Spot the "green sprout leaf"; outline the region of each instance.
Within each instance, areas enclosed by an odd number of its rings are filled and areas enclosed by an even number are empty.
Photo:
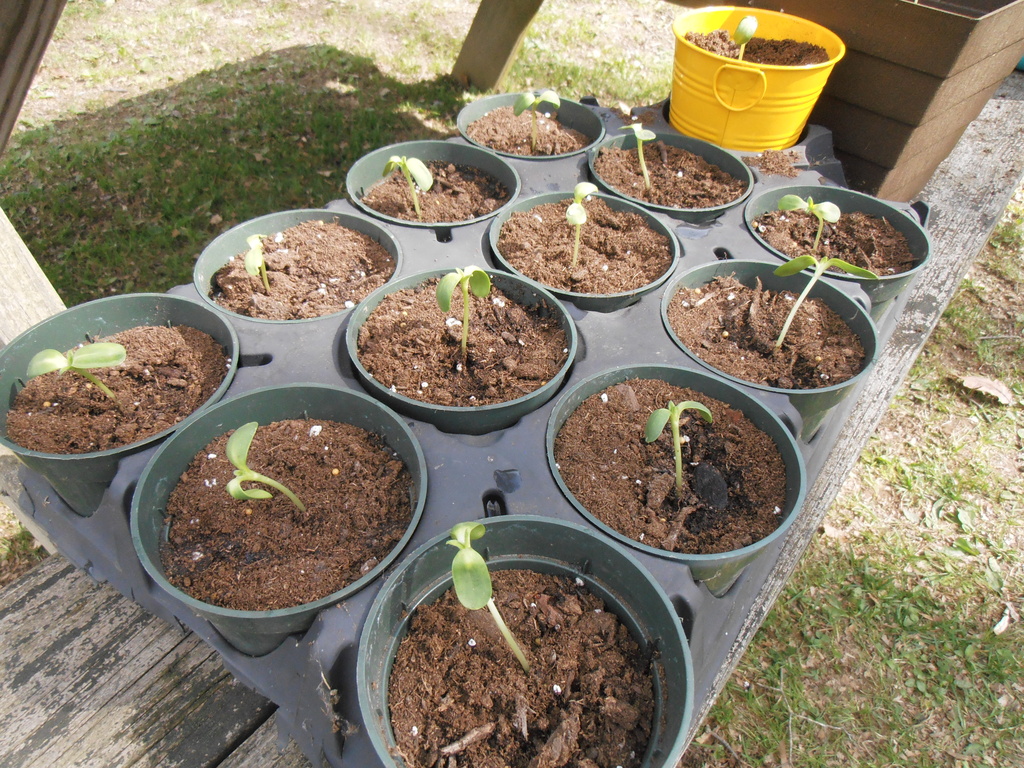
[[[647,169],[643,151],[643,143],[646,141],[652,141],[656,139],[656,134],[651,131],[644,128],[642,124],[638,123],[633,123],[623,126],[621,130],[629,130],[633,132],[636,138],[639,163],[644,180],[646,190],[650,190],[651,186],[650,177]]]
[[[582,204],[574,202],[568,208],[566,214],[567,222],[578,227],[587,222],[587,217],[586,210]]]
[[[501,616],[493,600],[493,587],[487,563],[481,555],[472,548],[472,542],[482,537],[485,532],[484,524],[477,522],[465,522],[454,525],[451,531],[451,538],[446,544],[456,547],[458,551],[452,561],[452,577],[456,595],[462,605],[471,611],[487,607],[499,631],[525,671],[529,673],[530,665],[522,650]]]
[[[810,196],[805,200],[794,194],[788,194],[781,197],[777,203],[778,211],[805,211],[818,219],[818,227],[812,250],[817,253],[825,222],[834,224],[839,221],[841,214],[839,207],[834,203],[827,201],[815,204]]]
[[[259,426],[254,420],[238,427],[229,438],[226,446],[225,455],[235,468],[233,477],[226,487],[227,492],[234,498],[238,500],[267,499],[272,498],[272,494],[264,489],[258,488],[243,488],[242,482],[255,482],[267,485],[281,492],[302,512],[306,512],[306,507],[291,490],[282,484],[248,467],[248,453]]]
[[[70,351],[65,355],[54,349],[44,349],[34,355],[27,365],[26,375],[28,379],[55,371],[60,375],[68,371],[78,374],[89,381],[111,400],[118,404],[117,398],[109,388],[88,370],[103,368],[116,367],[126,359],[126,350],[122,345],[110,342],[96,342]]]
[[[672,439],[675,464],[675,485],[677,497],[681,495],[683,490],[683,471],[681,431],[680,427],[682,414],[688,410],[695,410],[707,423],[713,423],[713,416],[710,410],[703,404],[695,401],[684,401],[678,404],[669,401],[667,408],[657,409],[651,413],[645,426],[645,441],[651,443],[658,439],[667,424],[671,426]]]
[[[531,92],[520,93],[513,104],[514,115],[519,116],[528,109],[532,111],[531,126],[531,152],[536,152],[537,138],[537,112],[541,103],[548,103],[556,109],[560,107],[560,98],[553,90],[545,90],[538,95]]]
[[[433,178],[429,170],[419,158],[393,155],[388,160],[381,175],[386,176],[399,169],[407,181],[417,218],[423,220],[417,188],[424,192],[429,191],[433,185]]]
[[[253,276],[260,276],[264,285],[266,293],[269,294],[270,289],[263,248],[263,235],[252,235],[246,238],[246,242],[249,247],[244,259],[244,267],[247,273]]]
[[[599,191],[597,186],[589,182],[580,182],[574,187],[573,198],[575,203],[581,203],[591,195],[596,193]]]
[[[733,40],[740,48],[737,59],[742,61],[747,43],[752,39],[758,27],[758,22],[756,17],[752,16],[745,16],[739,23],[733,36]]]
[[[436,300],[441,310],[446,313],[450,311],[452,298],[457,287],[461,288],[463,301],[463,310],[461,348],[463,357],[467,356],[470,318],[470,292],[479,298],[485,298],[491,291],[491,282],[487,273],[479,267],[469,266],[465,270],[457,268],[454,272],[444,275],[439,282],[436,289]]]

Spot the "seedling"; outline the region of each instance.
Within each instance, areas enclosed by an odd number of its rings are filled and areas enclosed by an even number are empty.
[[[645,438],[648,443],[654,442],[662,433],[666,424],[670,424],[673,443],[675,462],[675,484],[677,497],[682,494],[683,482],[682,442],[680,432],[680,421],[682,413],[687,410],[695,410],[707,423],[713,423],[713,417],[711,411],[701,403],[693,401],[684,401],[678,404],[669,401],[667,408],[661,408],[652,412],[645,427]]]
[[[250,235],[246,240],[249,249],[245,256],[244,263],[244,267],[247,273],[253,276],[260,276],[262,280],[266,293],[270,294],[270,288],[263,250],[262,239],[263,235]]]
[[[799,308],[809,294],[812,288],[819,278],[829,269],[834,267],[854,276],[869,279],[879,279],[875,273],[837,258],[817,259],[813,254],[805,254],[787,262],[775,270],[774,274],[780,276],[787,276],[795,274],[814,265],[814,271],[806,286],[794,303],[785,321],[779,336],[774,345],[777,350],[781,347],[796,314]]]
[[[582,226],[587,220],[587,214],[583,204],[584,200],[590,195],[599,191],[595,185],[588,182],[580,182],[574,189],[574,202],[568,206],[566,213],[566,221],[575,227],[575,237],[570,269],[574,269],[577,263],[578,258]]]
[[[68,370],[80,375],[89,381],[114,402],[118,403],[117,398],[107,386],[88,370],[118,366],[125,360],[126,350],[122,345],[110,342],[99,342],[86,345],[70,351],[65,355],[54,349],[44,349],[37,353],[28,363],[26,375],[28,379],[57,370],[59,376]]]
[[[626,126],[623,126],[622,130],[632,130],[636,138],[639,163],[644,180],[645,186],[645,190],[650,190],[651,186],[650,177],[646,165],[643,150],[643,142],[656,140],[656,135],[652,131],[645,129],[641,123],[632,123]]]
[[[388,159],[382,175],[386,177],[397,169],[401,170],[408,184],[417,218],[422,220],[422,214],[417,189],[424,192],[429,191],[433,184],[433,178],[429,170],[419,158],[394,155]]]
[[[805,200],[794,194],[786,194],[778,200],[778,210],[783,211],[789,211],[796,210],[805,211],[818,219],[818,227],[812,250],[817,253],[825,222],[834,223],[838,222],[841,212],[838,206],[830,202],[814,203],[813,199],[809,197]]]
[[[745,48],[756,32],[758,25],[757,17],[751,16],[745,16],[739,23],[733,36],[733,42],[739,46],[738,60],[742,61],[743,59]]]
[[[285,494],[300,512],[306,512],[306,507],[290,489],[276,481],[247,467],[248,453],[259,425],[254,421],[238,427],[227,441],[226,456],[235,467],[234,476],[225,488],[232,497],[239,500],[268,499],[272,497],[271,492],[258,488],[243,488],[241,482],[253,482],[265,484]]]
[[[472,542],[482,537],[485,532],[484,524],[477,522],[463,522],[455,525],[451,530],[451,538],[446,544],[456,547],[458,551],[452,561],[452,576],[456,595],[462,605],[470,610],[477,610],[486,606],[495,622],[499,631],[525,671],[529,673],[530,665],[523,652],[501,616],[499,611],[493,600],[493,587],[487,564],[481,555],[472,548]]]
[[[470,266],[463,270],[458,268],[453,272],[445,275],[439,282],[436,289],[436,298],[439,306],[443,312],[449,313],[453,294],[457,286],[462,289],[463,311],[461,344],[462,354],[464,358],[467,354],[470,318],[470,291],[479,298],[484,298],[489,294],[491,287],[491,281],[486,272],[477,266]]]
[[[517,117],[529,108],[532,114],[531,127],[531,152],[536,152],[538,137],[538,120],[537,111],[541,103],[548,103],[556,109],[560,108],[560,100],[557,94],[551,90],[546,90],[535,96],[532,92],[526,92],[519,95],[514,103],[513,112]]]

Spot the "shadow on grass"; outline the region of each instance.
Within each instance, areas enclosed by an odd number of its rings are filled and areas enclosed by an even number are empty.
[[[197,75],[180,84],[42,128],[14,135],[0,166],[0,204],[61,296],[69,305],[116,293],[164,290],[190,280],[195,257],[211,239],[234,224],[276,210],[321,206],[344,195],[344,178],[350,164],[368,151],[393,142],[454,136],[454,119],[462,103],[462,88],[446,77],[406,84],[383,74],[370,59],[323,45],[283,49]]]

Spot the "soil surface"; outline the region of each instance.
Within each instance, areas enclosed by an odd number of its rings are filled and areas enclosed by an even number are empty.
[[[659,141],[648,141],[643,144],[645,163],[650,177],[651,189],[646,189],[636,149],[602,148],[594,163],[595,170],[605,183],[631,197],[648,203],[676,208],[691,209],[709,208],[727,204],[742,196],[747,190],[747,182],[734,177],[695,154]]]
[[[581,229],[578,257],[574,266],[573,257],[576,227],[566,222],[566,212],[573,199],[569,198],[563,201],[537,206],[529,210],[513,213],[501,228],[498,245],[504,259],[523,274],[548,286],[564,291],[593,294],[613,294],[639,289],[660,278],[672,265],[671,240],[649,227],[644,217],[632,212],[612,210],[602,199],[592,198],[584,203],[588,219]]]
[[[829,61],[829,54],[825,48],[811,43],[787,39],[769,39],[754,36],[745,47],[743,60],[759,64],[778,66],[803,66],[821,64]],[[732,41],[730,32],[723,30],[716,30],[706,34],[694,32],[686,32],[686,39],[696,46],[715,54],[734,59],[738,58],[740,47]]]
[[[436,161],[425,162],[433,177],[433,183],[429,191],[418,190],[422,219],[417,216],[408,184],[403,174],[396,169],[386,179],[370,188],[362,198],[363,203],[381,213],[398,219],[436,223],[460,222],[486,215],[498,209],[510,199],[511,193],[497,179],[475,168]]]
[[[353,426],[329,421],[296,419],[271,423],[258,428],[249,452],[248,467],[288,486],[307,508],[302,513],[281,493],[264,485],[249,483],[245,486],[271,491],[270,500],[236,500],[225,491],[235,469],[224,454],[229,433],[217,438],[196,455],[167,502],[168,542],[161,547],[161,559],[168,581],[194,597],[210,604],[244,610],[266,610],[295,606],[325,597],[347,586],[377,565],[402,537],[411,520],[411,477],[405,465],[375,435]]]
[[[580,581],[528,571],[494,571],[494,602],[531,664],[530,673],[525,673],[503,640],[487,610],[465,610],[451,590],[434,603],[417,609],[410,622],[410,631],[399,647],[389,684],[391,722],[400,753],[410,767],[452,766],[538,768],[616,766],[631,768],[641,765],[651,733],[655,709],[650,665],[623,624]]]
[[[408,398],[441,405],[476,406],[514,400],[535,390],[556,376],[568,358],[568,340],[557,317],[547,309],[520,305],[492,286],[490,295],[482,299],[471,295],[468,357],[464,361],[461,348],[463,307],[461,291],[455,290],[448,315],[436,304],[436,278],[419,286],[390,294],[375,308],[359,331],[357,347],[360,362],[380,384]]]
[[[838,258],[871,271],[880,276],[892,275],[908,271],[916,265],[916,261],[905,236],[886,220],[857,211],[842,214],[834,225],[826,222],[818,248],[819,258]],[[818,225],[818,219],[805,211],[769,211],[755,219],[753,223],[756,234],[775,249],[792,258],[812,252]],[[832,272],[842,273],[835,268]]]
[[[372,291],[386,282],[396,272],[395,260],[384,247],[367,235],[340,225],[337,221],[310,220],[276,233],[269,233],[261,238],[270,289],[268,294],[260,276],[251,276],[244,268],[245,252],[234,257],[214,275],[212,297],[218,304],[241,315],[274,320],[288,320],[318,317],[351,308]]]
[[[223,348],[209,335],[191,327],[139,326],[94,341],[120,343],[126,350],[126,360],[116,368],[95,369],[90,371],[116,395],[117,403],[111,400],[83,377],[72,372],[61,374],[54,372],[30,379],[17,396],[7,418],[7,436],[14,442],[30,449],[53,454],[80,454],[117,448],[145,439],[175,425],[203,405],[218,388],[226,375],[229,362]]]
[[[743,161],[749,166],[757,169],[766,175],[778,175],[790,178],[798,176],[800,172],[794,165],[799,158],[796,152],[784,150],[765,150],[759,155],[742,157]]]
[[[705,554],[727,552],[747,546],[767,536],[778,527],[785,504],[785,472],[782,459],[773,441],[738,411],[721,402],[693,390],[676,387],[660,380],[632,379],[587,398],[566,421],[555,440],[555,458],[565,484],[590,513],[619,532],[649,546],[670,551]],[[676,491],[674,450],[670,429],[666,428],[656,442],[646,443],[644,433],[647,421],[653,410],[689,400],[703,403],[713,414],[713,423],[707,424],[695,411],[684,412],[680,422],[683,446],[683,486],[681,495]]]
[[[763,289],[758,281],[756,288],[748,288],[731,276],[722,276],[702,288],[681,288],[671,301],[667,314],[672,330],[689,350],[713,366],[736,377],[764,385],[790,389],[813,389],[841,383],[858,374],[864,366],[865,352],[858,338],[840,317],[817,299],[807,299],[801,306],[780,349],[774,347],[797,294],[788,291],[778,292]]]
[[[531,148],[533,119],[531,110],[527,110],[517,116],[511,106],[496,108],[468,125],[467,134],[473,141],[497,151],[524,156],[548,156],[578,152],[594,141],[577,130],[569,128],[558,121],[556,113],[537,113],[537,141],[535,149]]]

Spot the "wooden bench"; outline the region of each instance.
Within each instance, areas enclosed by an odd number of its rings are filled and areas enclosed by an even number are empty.
[[[235,682],[212,651],[194,636],[148,615],[133,603],[54,556],[0,594],[0,764],[7,768],[69,766],[250,766],[290,768],[309,764],[293,743],[278,750],[273,704]],[[930,229],[936,250],[932,264],[913,286],[899,320],[825,464],[832,468],[810,489],[804,509],[713,686],[720,691],[802,555],[885,410],[881,407],[895,395],[921,348],[1024,175],[1024,73],[1010,76],[932,179],[922,196],[931,206]],[[0,219],[0,343],[63,306],[5,217]],[[0,457],[0,487],[17,511],[18,485],[10,457]],[[706,714],[713,695],[694,719],[695,729]]]

